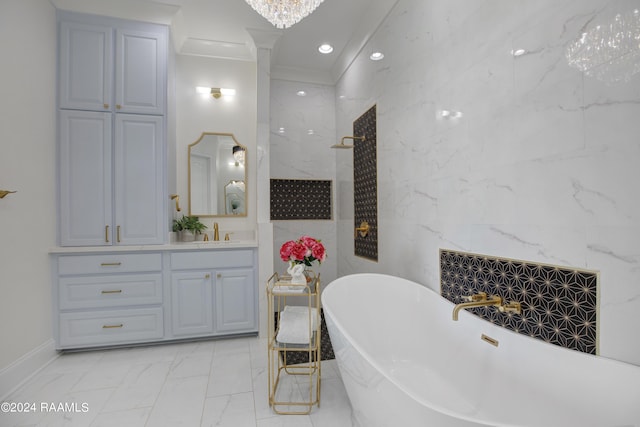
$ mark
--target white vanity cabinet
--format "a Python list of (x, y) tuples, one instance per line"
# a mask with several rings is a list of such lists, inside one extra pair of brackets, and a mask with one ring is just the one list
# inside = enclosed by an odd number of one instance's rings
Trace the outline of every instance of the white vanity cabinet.
[(55, 329), (58, 348), (65, 349), (129, 344), (161, 340), (164, 335), (163, 285), (162, 274), (162, 253), (113, 253), (111, 254), (71, 255), (57, 255), (53, 265), (55, 277), (54, 296)]
[(256, 333), (258, 329), (257, 316), (256, 266), (255, 251), (251, 249), (238, 249), (236, 250), (192, 251), (172, 252), (171, 257), (171, 290), (172, 334), (176, 337), (212, 335), (217, 336), (221, 335), (245, 333)]
[(59, 110), (60, 242), (62, 246), (81, 246), (159, 244), (165, 240), (164, 206), (163, 201), (164, 124), (163, 117), (128, 114), (117, 114), (114, 121), (112, 114), (89, 111)]
[(159, 245), (117, 250), (99, 247), (85, 248), (58, 248), (52, 252), (54, 336), (57, 348), (62, 350), (130, 345), (189, 339), (258, 334), (257, 251), (255, 245), (232, 247), (212, 244), (210, 249), (204, 244), (194, 244), (187, 247), (183, 245)]
[(59, 107), (65, 109), (73, 109), (159, 115), (164, 115), (165, 103), (168, 32), (165, 26), (120, 20), (70, 13), (60, 12), (59, 45)]

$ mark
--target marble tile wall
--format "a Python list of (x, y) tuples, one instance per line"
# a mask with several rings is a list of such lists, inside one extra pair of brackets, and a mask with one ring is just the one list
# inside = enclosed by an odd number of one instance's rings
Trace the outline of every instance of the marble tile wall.
[[(353, 121), (374, 103), (378, 108), (378, 150), (379, 254), (378, 264), (352, 256), (353, 190), (351, 157), (339, 155), (336, 159), (338, 273), (342, 275), (362, 271), (379, 271), (402, 276), (439, 290), (439, 249), (442, 248), (600, 271), (600, 355), (640, 365), (640, 336), (634, 331), (640, 322), (640, 246), (640, 200), (638, 192), (640, 149), (640, 74), (625, 83), (612, 85), (587, 76), (566, 64), (565, 49), (590, 23), (595, 22), (607, 11), (632, 7), (637, 2), (593, 0), (400, 0), (336, 85), (336, 134), (348, 135)], [(386, 58), (376, 62), (369, 60), (370, 52), (381, 49)], [(441, 110), (461, 111), (461, 118), (442, 118)], [(525, 48), (525, 54), (515, 57), (510, 52)]]
[[(335, 143), (335, 90), (333, 86), (278, 80), (271, 80), (270, 109), (270, 179), (335, 180), (336, 168), (335, 157), (337, 152), (329, 147)], [(320, 274), (325, 285), (337, 277), (336, 223), (332, 220), (285, 220), (273, 222), (274, 267), (281, 273), (286, 272), (286, 265), (279, 257), (280, 246), (286, 241), (296, 239), (302, 235), (309, 235), (322, 240), (327, 252), (327, 260), (320, 266), (313, 267)], [(335, 186), (333, 186), (333, 206), (335, 206)], [(297, 94), (301, 90), (305, 92), (305, 97)]]

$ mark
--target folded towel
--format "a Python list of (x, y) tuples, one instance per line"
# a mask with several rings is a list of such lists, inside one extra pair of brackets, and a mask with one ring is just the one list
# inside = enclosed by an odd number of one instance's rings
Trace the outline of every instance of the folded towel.
[(317, 309), (313, 307), (303, 306), (296, 306), (286, 305), (284, 308), (283, 313), (295, 313), (299, 315), (302, 315), (304, 319), (308, 322), (309, 316), (309, 310), (311, 310), (312, 331), (316, 329), (318, 320), (318, 314)]
[[(309, 317), (309, 307), (287, 306), (280, 315), (278, 333), (276, 339), (279, 343), (298, 344), (308, 344), (314, 331), (316, 330), (318, 322), (317, 310), (311, 307), (311, 320)], [(310, 319), (311, 321), (311, 329), (309, 326)]]

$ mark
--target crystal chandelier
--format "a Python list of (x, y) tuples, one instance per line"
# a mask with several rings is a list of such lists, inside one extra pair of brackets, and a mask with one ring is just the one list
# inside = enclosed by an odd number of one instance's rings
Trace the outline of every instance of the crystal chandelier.
[(618, 13), (611, 19), (583, 32), (579, 38), (568, 45), (565, 55), (569, 65), (581, 71), (606, 83), (628, 82), (634, 74), (640, 72), (640, 10), (637, 8), (624, 14)]
[(257, 12), (278, 28), (288, 28), (295, 24), (313, 12), (324, 0), (246, 0), (247, 3)]

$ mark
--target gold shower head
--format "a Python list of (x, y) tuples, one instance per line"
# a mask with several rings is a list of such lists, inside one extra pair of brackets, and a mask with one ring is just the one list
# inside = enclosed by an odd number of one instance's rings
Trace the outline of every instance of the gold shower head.
[(336, 149), (349, 149), (353, 148), (353, 145), (348, 145), (344, 143), (344, 140), (347, 139), (358, 140), (365, 141), (365, 136), (359, 136), (361, 137), (355, 136), (345, 136), (343, 137), (342, 137), (340, 142), (341, 143), (332, 145), (331, 148)]

